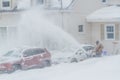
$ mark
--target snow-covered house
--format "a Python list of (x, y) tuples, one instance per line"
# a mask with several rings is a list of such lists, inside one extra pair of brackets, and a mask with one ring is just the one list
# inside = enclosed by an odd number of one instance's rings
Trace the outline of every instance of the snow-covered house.
[(16, 38), (17, 28), (16, 29), (18, 20), (19, 17), (19, 14), (16, 8), (17, 8), (17, 0), (0, 0), (0, 46), (5, 45), (3, 42), (5, 42), (5, 44), (9, 37), (9, 40), (11, 40)]
[(120, 0), (76, 0), (76, 1), (73, 6), (71, 12), (67, 13), (64, 12), (64, 29), (72, 35), (81, 43), (90, 43), (95, 44), (96, 39), (97, 40), (100, 40), (104, 45), (104, 49), (108, 51), (108, 53), (112, 53), (117, 46), (119, 46), (120, 36), (120, 28), (119, 30), (120, 24), (120, 6)]
[(89, 25), (90, 28), (91, 26), (91, 34), (92, 42), (96, 42), (94, 41), (97, 40), (97, 39), (102, 41), (102, 42), (105, 46), (106, 49), (112, 51), (116, 48), (115, 47), (119, 46), (120, 45), (119, 41), (120, 43), (120, 6), (118, 5), (114, 5), (116, 6), (108, 6), (104, 8), (97, 10), (89, 15), (87, 17), (87, 21)]
[[(17, 33), (17, 24), (19, 21), (20, 16), (21, 12), (20, 10), (25, 9), (25, 8), (28, 9), (32, 6), (37, 5), (43, 5), (46, 10), (48, 10), (48, 14), (51, 19), (52, 20), (54, 21), (56, 25), (61, 27), (62, 28), (67, 32), (71, 34), (78, 42), (83, 43), (90, 43), (94, 44), (96, 40), (100, 40), (104, 45), (105, 49), (110, 52), (112, 52), (114, 47), (117, 45), (119, 45), (120, 35), (119, 29), (120, 23), (119, 17), (120, 18), (119, 12), (120, 13), (119, 9), (120, 4), (120, 0), (0, 0), (0, 5), (1, 3), (0, 10), (0, 42), (7, 40), (14, 39), (14, 38)], [(13, 37), (10, 37), (11, 36)]]
[[(120, 38), (120, 28), (119, 30), (120, 24), (120, 18), (119, 20), (120, 16), (120, 9), (119, 11), (120, 7), (120, 1), (118, 0), (117, 0), (96, 0), (92, 1), (97, 3), (91, 3), (89, 2), (87, 9), (84, 11), (88, 11), (86, 13), (88, 12), (89, 13), (85, 15), (84, 23), (85, 23), (84, 25), (85, 29), (83, 30), (86, 30), (84, 36), (85, 36), (89, 35), (88, 38), (82, 37), (85, 39), (87, 39), (92, 42), (89, 43), (95, 43), (96, 40), (100, 40), (104, 45), (105, 50), (109, 51), (108, 52), (108, 53), (112, 53), (115, 49), (116, 48), (118, 47), (120, 43), (119, 44)], [(99, 2), (101, 1), (101, 3)], [(96, 6), (97, 4), (97, 8)], [(90, 8), (91, 6), (91, 10)], [(85, 41), (84, 39), (83, 41)], [(90, 4), (92, 5), (89, 5)], [(81, 34), (80, 35), (81, 37)]]
[(49, 15), (54, 15), (50, 17), (54, 18), (52, 17), (55, 16), (56, 25), (60, 26), (66, 31), (72, 35), (76, 38), (78, 42), (82, 43), (86, 43), (95, 44), (96, 39), (97, 40), (100, 40), (104, 45), (104, 49), (108, 51), (108, 53), (112, 53), (116, 46), (119, 46), (119, 44), (118, 44), (120, 39), (119, 37), (120, 33), (119, 32), (119, 28), (120, 24), (119, 23), (120, 14), (119, 8), (120, 10), (120, 0), (71, 0), (73, 1), (71, 5), (68, 9), (59, 10), (58, 12), (51, 14)]

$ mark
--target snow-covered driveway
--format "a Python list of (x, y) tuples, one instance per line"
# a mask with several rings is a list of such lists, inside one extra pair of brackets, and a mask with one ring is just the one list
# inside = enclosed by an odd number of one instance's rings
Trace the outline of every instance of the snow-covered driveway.
[(96, 58), (90, 59), (77, 63), (64, 63), (57, 65), (52, 65), (51, 67), (47, 67), (43, 69), (36, 69), (25, 71), (17, 71), (11, 74), (0, 74), (0, 80), (120, 80), (120, 56), (110, 56), (112, 57), (108, 57)]

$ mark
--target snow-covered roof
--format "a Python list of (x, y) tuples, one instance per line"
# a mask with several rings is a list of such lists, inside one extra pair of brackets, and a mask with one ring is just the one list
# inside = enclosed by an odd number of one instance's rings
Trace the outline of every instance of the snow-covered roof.
[(120, 22), (120, 6), (109, 6), (98, 10), (87, 16), (87, 21), (90, 22)]

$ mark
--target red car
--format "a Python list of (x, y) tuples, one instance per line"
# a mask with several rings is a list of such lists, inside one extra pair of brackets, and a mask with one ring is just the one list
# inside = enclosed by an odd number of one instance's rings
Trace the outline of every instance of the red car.
[(51, 56), (50, 51), (49, 53), (46, 49), (36, 48), (28, 48), (30, 49), (26, 49), (20, 50), (18, 49), (9, 51), (4, 55), (0, 58), (0, 73), (1, 73), (5, 72), (10, 73), (18, 69), (28, 69), (38, 67), (42, 68), (40, 67), (50, 66), (51, 64)]

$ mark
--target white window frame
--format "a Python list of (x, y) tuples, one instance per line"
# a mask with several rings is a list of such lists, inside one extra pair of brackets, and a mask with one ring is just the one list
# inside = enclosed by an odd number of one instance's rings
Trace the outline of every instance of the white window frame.
[(2, 41), (6, 39), (7, 39), (7, 27), (0, 27), (0, 40)]
[[(11, 0), (1, 0), (1, 6), (2, 10), (10, 10), (11, 8)], [(9, 7), (4, 7), (3, 4), (4, 1), (9, 1)]]
[(108, 0), (107, 0), (104, 2), (103, 0), (100, 2), (104, 5), (108, 4)]
[[(105, 31), (105, 40), (115, 40), (115, 24), (106, 24), (104, 27), (104, 31), (105, 29), (104, 33)], [(107, 33), (113, 33), (114, 34), (114, 38), (112, 39), (108, 39), (107, 37)], [(107, 32), (107, 27), (109, 26), (113, 26), (114, 31), (112, 32)]]

